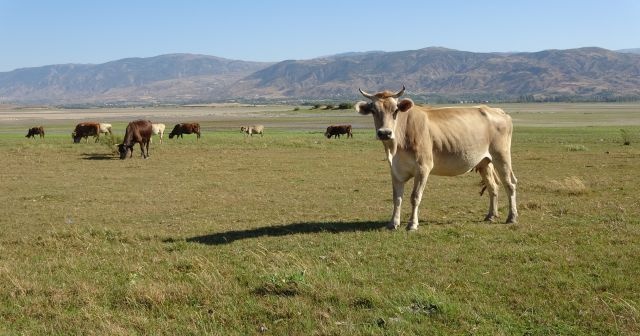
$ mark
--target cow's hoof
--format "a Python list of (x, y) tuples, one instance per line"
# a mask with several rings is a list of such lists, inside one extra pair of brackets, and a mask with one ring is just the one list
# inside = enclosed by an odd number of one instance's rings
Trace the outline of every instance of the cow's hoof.
[(398, 226), (399, 225), (395, 225), (394, 223), (390, 223), (386, 225), (387, 229), (392, 230), (396, 230)]
[(497, 217), (494, 215), (492, 215), (488, 214), (484, 219), (484, 221), (489, 222), (495, 222), (495, 221)]

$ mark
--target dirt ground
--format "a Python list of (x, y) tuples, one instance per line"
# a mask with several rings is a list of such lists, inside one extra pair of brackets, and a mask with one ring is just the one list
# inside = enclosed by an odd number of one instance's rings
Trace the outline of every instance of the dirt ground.
[(196, 119), (205, 121), (225, 119), (230, 120), (244, 119), (292, 111), (294, 107), (279, 105), (261, 105), (257, 106), (228, 104), (224, 105), (209, 105), (187, 106), (111, 108), (65, 109), (60, 109), (47, 107), (43, 108), (32, 107), (28, 108), (5, 106), (0, 108), (0, 124), (22, 124), (44, 120), (51, 122), (59, 121), (63, 123), (78, 120), (117, 121), (140, 119), (162, 120), (168, 122)]

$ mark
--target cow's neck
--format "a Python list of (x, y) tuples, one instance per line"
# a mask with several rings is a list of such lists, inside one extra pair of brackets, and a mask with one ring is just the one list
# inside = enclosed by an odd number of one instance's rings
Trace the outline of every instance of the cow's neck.
[(394, 156), (397, 150), (406, 150), (408, 145), (411, 145), (407, 141), (407, 131), (406, 127), (408, 118), (411, 111), (404, 113), (400, 113), (397, 117), (394, 132), (394, 139), (387, 144), (385, 144), (385, 147), (388, 147)]
[(132, 146), (133, 144), (133, 132), (128, 129), (127, 129), (124, 140), (123, 139), (123, 144), (126, 146)]

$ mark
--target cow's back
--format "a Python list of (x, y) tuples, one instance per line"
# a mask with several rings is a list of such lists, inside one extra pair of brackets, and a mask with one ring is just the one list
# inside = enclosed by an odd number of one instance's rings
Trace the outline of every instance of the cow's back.
[(458, 175), (473, 169), (477, 164), (485, 158), (491, 159), (491, 152), (496, 148), (503, 146), (505, 142), (510, 142), (512, 128), (511, 119), (502, 109), (492, 108), (484, 106), (464, 107), (437, 108), (414, 107), (406, 115), (405, 131), (406, 136), (399, 140), (399, 146), (406, 151), (414, 152), (417, 159), (433, 159), (432, 174), (449, 176)]
[(156, 123), (152, 123), (152, 130), (153, 134), (164, 133), (166, 125), (161, 123), (154, 124)]
[(140, 140), (149, 140), (153, 132), (153, 128), (151, 122), (147, 120), (136, 120), (129, 123), (126, 129), (125, 134), (125, 140), (130, 133), (140, 137)]
[(76, 125), (75, 131), (77, 135), (82, 136), (94, 136), (98, 134), (100, 127), (99, 123), (87, 122), (83, 122), (85, 123), (80, 123)]
[(262, 134), (264, 130), (264, 126), (262, 125), (255, 125), (250, 127), (250, 133), (257, 134)]

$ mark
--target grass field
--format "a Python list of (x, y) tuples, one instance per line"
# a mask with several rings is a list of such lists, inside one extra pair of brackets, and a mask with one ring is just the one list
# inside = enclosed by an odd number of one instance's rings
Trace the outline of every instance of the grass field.
[[(26, 129), (39, 120), (18, 121), (0, 125), (0, 154), (4, 159), (0, 180), (0, 334), (92, 335), (167, 334), (367, 335), (376, 334), (432, 335), (467, 334), (490, 335), (634, 335), (640, 333), (640, 197), (640, 142), (640, 106), (624, 105), (626, 110), (603, 104), (587, 114), (573, 111), (575, 106), (516, 105), (504, 108), (514, 116), (513, 163), (518, 180), (519, 224), (511, 225), (482, 223), (488, 204), (487, 196), (479, 197), (479, 176), (471, 174), (453, 178), (430, 177), (421, 208), (421, 226), (417, 232), (389, 231), (384, 228), (391, 214), (391, 185), (382, 145), (373, 139), (372, 120), (349, 111), (335, 118), (368, 126), (357, 128), (353, 139), (325, 139), (321, 132), (330, 118), (308, 112), (280, 113), (276, 121), (268, 114), (217, 122), (215, 116), (202, 123), (205, 132), (199, 142), (192, 136), (152, 143), (149, 160), (142, 160), (137, 146), (132, 160), (118, 160), (112, 148), (103, 143), (73, 144), (69, 135), (75, 120), (57, 120), (43, 139), (25, 139)], [(243, 137), (235, 126), (260, 120), (270, 125), (264, 137)], [(127, 119), (113, 121), (115, 129), (123, 130)], [(409, 201), (404, 203), (403, 224), (407, 222)], [(501, 215), (506, 215), (504, 196), (500, 200)], [(632, 145), (623, 145), (622, 128)]]

